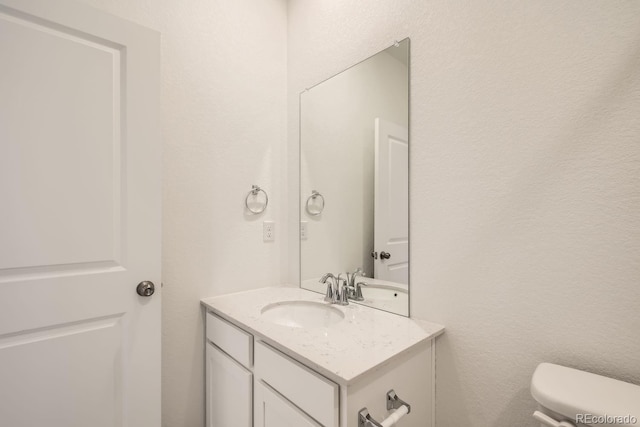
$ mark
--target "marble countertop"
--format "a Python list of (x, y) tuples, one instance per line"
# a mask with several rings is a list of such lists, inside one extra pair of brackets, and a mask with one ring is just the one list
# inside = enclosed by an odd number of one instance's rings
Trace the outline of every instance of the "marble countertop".
[(443, 333), (445, 327), (433, 323), (404, 317), (352, 303), (347, 306), (331, 305), (344, 313), (345, 318), (332, 326), (306, 329), (277, 325), (261, 318), (261, 310), (265, 305), (286, 301), (306, 301), (323, 302), (323, 295), (295, 287), (272, 287), (202, 299), (201, 303), (210, 311), (251, 333), (255, 336), (341, 385), (352, 384), (364, 375), (415, 347)]

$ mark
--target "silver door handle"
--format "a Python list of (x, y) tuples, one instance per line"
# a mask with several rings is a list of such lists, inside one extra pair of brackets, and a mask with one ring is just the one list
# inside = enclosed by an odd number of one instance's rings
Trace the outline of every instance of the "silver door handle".
[(137, 286), (136, 290), (139, 296), (148, 297), (154, 294), (155, 290), (155, 284), (150, 281), (141, 281)]
[(389, 259), (391, 256), (391, 254), (383, 251), (380, 254), (380, 258), (383, 259)]

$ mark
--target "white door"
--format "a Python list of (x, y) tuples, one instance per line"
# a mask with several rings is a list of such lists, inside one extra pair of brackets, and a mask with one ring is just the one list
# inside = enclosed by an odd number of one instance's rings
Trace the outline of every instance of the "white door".
[(374, 250), (377, 254), (377, 259), (374, 259), (374, 278), (408, 285), (409, 272), (408, 203), (408, 131), (405, 127), (377, 118), (375, 122), (375, 137), (374, 242)]
[[(159, 34), (69, 0), (0, 0), (0, 425), (10, 427), (105, 427), (109, 426), (158, 427), (160, 423), (160, 144), (157, 124), (159, 96)], [(155, 295), (145, 298), (136, 294), (137, 283), (147, 280), (156, 284)]]
[(309, 417), (297, 407), (274, 391), (268, 386), (261, 381), (257, 381), (255, 388), (255, 427), (323, 427)]
[(253, 418), (252, 395), (253, 374), (209, 342), (206, 346), (206, 394), (207, 404), (206, 411), (207, 419), (206, 423), (207, 427), (251, 427)]

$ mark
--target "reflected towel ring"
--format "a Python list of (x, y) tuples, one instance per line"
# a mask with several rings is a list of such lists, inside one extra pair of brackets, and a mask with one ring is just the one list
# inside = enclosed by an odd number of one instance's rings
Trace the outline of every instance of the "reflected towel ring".
[[(318, 191), (314, 190), (312, 190), (312, 194), (308, 198), (306, 202), (306, 210), (309, 215), (316, 216), (320, 215), (323, 211), (325, 206), (325, 201), (323, 196)], [(317, 198), (320, 198), (322, 203), (321, 204), (318, 210), (312, 211), (310, 208), (310, 203), (313, 199), (314, 202)]]
[[(266, 208), (268, 204), (268, 196), (265, 190), (260, 188), (258, 185), (252, 185), (252, 188), (247, 195), (245, 199), (245, 205), (248, 210), (253, 213), (256, 214), (262, 213)], [(249, 196), (257, 196), (260, 192), (264, 193), (265, 199), (264, 203), (262, 207), (257, 209), (254, 209), (249, 206)]]

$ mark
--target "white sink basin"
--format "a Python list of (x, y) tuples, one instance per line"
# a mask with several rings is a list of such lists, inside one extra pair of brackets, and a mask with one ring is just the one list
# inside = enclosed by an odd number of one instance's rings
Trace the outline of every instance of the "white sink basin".
[(344, 319), (344, 314), (338, 309), (327, 304), (310, 301), (287, 301), (270, 304), (262, 308), (261, 315), (262, 319), (279, 325), (298, 328), (309, 328), (328, 327)]

